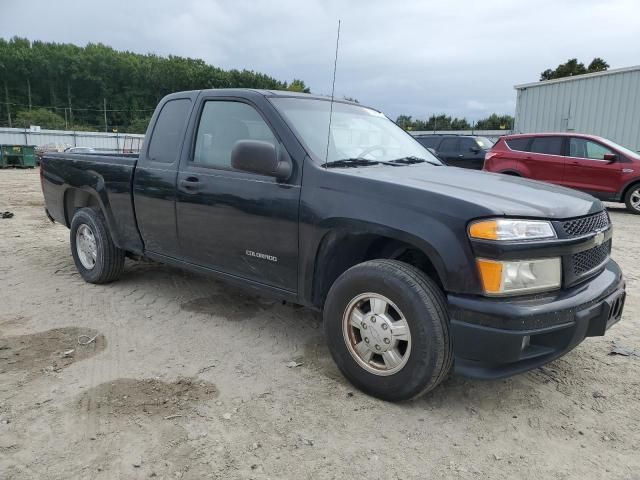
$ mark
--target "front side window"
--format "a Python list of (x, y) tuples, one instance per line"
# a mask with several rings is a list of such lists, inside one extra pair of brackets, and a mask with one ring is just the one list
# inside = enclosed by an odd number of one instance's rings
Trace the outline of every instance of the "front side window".
[[(270, 101), (278, 110), (305, 145), (316, 162), (336, 162), (342, 160), (362, 159), (376, 161), (388, 161), (412, 157), (416, 157), (438, 165), (441, 163), (421, 144), (381, 113), (365, 107), (337, 102), (332, 103), (323, 99), (287, 97), (270, 97)], [(330, 132), (329, 125), (331, 107), (332, 111)]]
[(459, 142), (460, 141), (456, 138), (452, 137), (450, 138), (445, 138), (442, 142), (439, 148), (439, 151), (445, 152), (449, 152), (456, 151), (460, 148), (458, 146)]
[(207, 101), (204, 105), (197, 131), (193, 162), (200, 165), (226, 169), (231, 168), (231, 153), (236, 143), (241, 140), (262, 140), (277, 145), (276, 138), (269, 127), (257, 111), (251, 106), (244, 103), (232, 101)]
[(612, 150), (599, 143), (582, 138), (572, 137), (570, 140), (570, 156), (573, 157), (597, 160), (604, 160), (604, 154), (615, 154)]
[(481, 148), (474, 138), (460, 138), (460, 149), (464, 154), (477, 152)]
[(494, 144), (494, 142), (489, 139), (485, 137), (475, 137), (475, 141), (479, 147), (480, 148), (484, 150), (487, 150), (491, 148)]
[(562, 155), (562, 149), (563, 137), (551, 137), (546, 136), (544, 137), (538, 137), (534, 138), (531, 144), (530, 149), (531, 152), (536, 153), (554, 155)]

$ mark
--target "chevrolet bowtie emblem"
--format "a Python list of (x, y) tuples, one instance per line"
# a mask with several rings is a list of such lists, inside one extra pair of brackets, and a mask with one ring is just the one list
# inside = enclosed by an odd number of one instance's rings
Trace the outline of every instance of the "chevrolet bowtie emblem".
[(595, 234), (594, 239), (596, 246), (601, 246), (604, 241), (605, 235), (602, 231)]

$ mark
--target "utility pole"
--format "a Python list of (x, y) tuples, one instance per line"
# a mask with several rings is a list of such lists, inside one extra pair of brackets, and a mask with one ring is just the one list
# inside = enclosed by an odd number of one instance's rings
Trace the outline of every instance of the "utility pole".
[(104, 114), (104, 120), (105, 128), (105, 132), (108, 132), (107, 116), (106, 105), (106, 98), (103, 98)]
[(11, 114), (10, 110), (9, 99), (7, 82), (6, 81), (4, 82), (5, 96), (6, 106), (7, 110), (8, 122), (9, 128), (12, 128)]
[(72, 111), (71, 94), (70, 84), (71, 83), (67, 82), (67, 91), (68, 99), (69, 117), (69, 121), (73, 126), (73, 115)]
[(29, 78), (27, 78), (28, 99), (29, 107), (30, 112), (32, 109), (32, 102), (31, 91), (31, 87)]
[(68, 130), (67, 112), (67, 109), (65, 106), (64, 110), (65, 122), (65, 130)]

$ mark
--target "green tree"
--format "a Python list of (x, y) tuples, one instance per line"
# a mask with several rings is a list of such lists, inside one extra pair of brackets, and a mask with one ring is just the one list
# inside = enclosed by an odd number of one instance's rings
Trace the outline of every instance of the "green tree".
[(298, 91), (310, 92), (303, 80), (296, 79), (290, 84), (251, 70), (224, 70), (198, 59), (174, 56), (164, 57), (152, 54), (138, 54), (126, 51), (119, 51), (102, 44), (89, 44), (83, 47), (70, 44), (36, 41), (15, 37), (9, 40), (0, 38), (0, 126), (9, 125), (9, 116), (15, 120), (17, 111), (46, 107), (66, 116), (69, 128), (89, 128), (104, 131), (104, 100), (107, 104), (107, 122), (109, 129), (116, 128), (120, 131), (130, 130), (129, 126), (142, 131), (141, 120), (150, 116), (159, 100), (164, 96), (175, 91), (211, 88), (241, 87), (280, 90), (288, 88)]
[(65, 129), (65, 121), (63, 117), (55, 113), (43, 108), (36, 108), (31, 110), (23, 110), (17, 113), (14, 124), (14, 126), (21, 128), (27, 128), (34, 124), (44, 129)]
[(610, 67), (608, 63), (601, 58), (599, 57), (595, 57), (592, 61), (587, 68), (587, 70), (589, 73), (602, 71), (606, 71)]
[(286, 90), (304, 93), (310, 93), (310, 89), (305, 85), (304, 81), (298, 79), (294, 79), (286, 88)]
[(412, 117), (410, 116), (405, 115), (401, 115), (396, 118), (396, 119), (395, 123), (402, 128), (406, 130), (411, 130), (412, 124), (413, 126)]
[(557, 66), (556, 69), (547, 69), (542, 72), (540, 76), (540, 81), (548, 80), (566, 77), (607, 70), (609, 66), (602, 58), (596, 57), (592, 61), (587, 68), (586, 66), (575, 58), (570, 59), (566, 62)]
[[(426, 120), (415, 119), (411, 116), (405, 115), (399, 115), (396, 120), (396, 124), (406, 130), (425, 131), (472, 130), (471, 124), (464, 118), (453, 117), (443, 114), (438, 115), (432, 115)], [(499, 115), (493, 112), (489, 117), (480, 120), (474, 125), (473, 129), (478, 130), (487, 130), (510, 129), (513, 127), (514, 120), (512, 116), (508, 115)]]
[(137, 133), (142, 134), (146, 133), (147, 128), (150, 122), (151, 116), (146, 116), (148, 117), (134, 119), (129, 125), (127, 129), (127, 133)]
[(478, 120), (475, 124), (474, 128), (478, 130), (496, 130), (513, 129), (514, 119), (511, 115), (499, 115), (493, 112), (489, 117), (482, 119)]

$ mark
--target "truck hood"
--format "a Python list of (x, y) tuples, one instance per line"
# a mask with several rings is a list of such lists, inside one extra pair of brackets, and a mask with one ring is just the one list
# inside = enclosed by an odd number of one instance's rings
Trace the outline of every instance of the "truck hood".
[(604, 208), (601, 202), (591, 195), (567, 188), (532, 180), (506, 175), (452, 167), (418, 164), (398, 167), (390, 166), (372, 166), (354, 169), (348, 168), (340, 169), (342, 172), (388, 183), (450, 197), (465, 201), (490, 210), (491, 214), (556, 219), (572, 218), (598, 212)]

